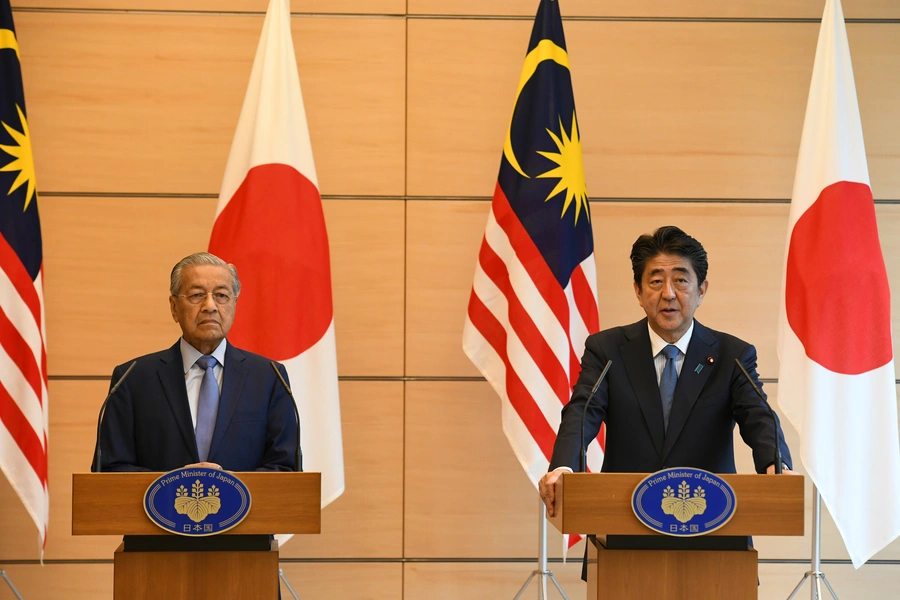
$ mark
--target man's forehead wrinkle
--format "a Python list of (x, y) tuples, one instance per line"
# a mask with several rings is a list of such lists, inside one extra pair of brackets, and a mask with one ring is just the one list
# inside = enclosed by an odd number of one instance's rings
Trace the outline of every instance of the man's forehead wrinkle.
[[(655, 274), (665, 272), (667, 268), (661, 267), (655, 267), (647, 271), (651, 274)], [(688, 268), (684, 266), (675, 266), (670, 268), (671, 270), (681, 272), (686, 272), (684, 273), (690, 272)]]
[[(207, 287), (199, 283), (193, 283), (188, 286), (188, 289), (193, 290), (203, 290)], [(222, 289), (228, 289), (230, 288), (229, 284), (225, 283), (218, 283), (213, 286), (213, 290)]]

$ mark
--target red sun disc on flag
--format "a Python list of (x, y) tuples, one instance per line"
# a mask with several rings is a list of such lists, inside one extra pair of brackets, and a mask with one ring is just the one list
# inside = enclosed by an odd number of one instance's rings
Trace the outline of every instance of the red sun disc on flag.
[(318, 341), (328, 329), (333, 317), (328, 242), (319, 192), (313, 183), (292, 167), (281, 164), (267, 164), (251, 168), (241, 185), (217, 219), (210, 239), (210, 252), (236, 265), (242, 285), (234, 323), (228, 337), (235, 345), (277, 360), (286, 360), (302, 353)]
[(803, 345), (808, 357), (830, 371), (845, 374), (860, 374), (880, 367), (892, 360), (889, 287), (879, 241), (872, 194), (868, 185), (851, 182), (838, 182), (825, 188), (816, 200), (796, 222), (791, 236), (786, 269), (785, 306), (790, 327)]

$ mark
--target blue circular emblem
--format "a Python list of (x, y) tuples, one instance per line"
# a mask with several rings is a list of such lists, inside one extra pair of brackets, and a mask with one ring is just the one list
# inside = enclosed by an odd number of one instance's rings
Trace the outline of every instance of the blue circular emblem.
[(224, 532), (236, 526), (248, 515), (251, 505), (249, 489), (233, 473), (214, 469), (195, 467), (187, 467), (168, 472), (159, 477), (148, 487), (144, 497), (144, 508), (147, 515), (156, 525), (171, 533), (187, 536), (208, 536)]
[(728, 483), (713, 473), (700, 469), (681, 467), (659, 471), (644, 478), (635, 488), (632, 498), (632, 508), (637, 518), (646, 526), (656, 532), (671, 536), (686, 537), (700, 536), (719, 529), (728, 522), (733, 515), (737, 504), (734, 492)]

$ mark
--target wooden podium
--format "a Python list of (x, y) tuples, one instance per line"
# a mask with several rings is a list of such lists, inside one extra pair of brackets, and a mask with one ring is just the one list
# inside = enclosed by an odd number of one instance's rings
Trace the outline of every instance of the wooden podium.
[(241, 472), (236, 474), (249, 490), (252, 502), (250, 512), (241, 523), (226, 533), (204, 538), (189, 538), (168, 533), (153, 523), (144, 512), (143, 499), (148, 486), (162, 473), (143, 472), (139, 473), (73, 473), (72, 535), (129, 535), (114, 553), (114, 599), (145, 600), (164, 598), (168, 600), (193, 600), (237, 598), (252, 600), (273, 600), (278, 597), (278, 543), (268, 537), (273, 533), (318, 534), (321, 529), (321, 473)]
[[(647, 474), (629, 473), (563, 474), (556, 484), (557, 515), (549, 520), (563, 534), (589, 534), (587, 565), (588, 600), (628, 600), (650, 598), (657, 600), (695, 600), (699, 598), (727, 598), (731, 600), (755, 600), (758, 595), (758, 566), (756, 549), (747, 548), (746, 535), (800, 536), (804, 535), (804, 480), (803, 476), (747, 475), (719, 475), (733, 488), (737, 501), (735, 513), (725, 526), (704, 536), (686, 539), (661, 535), (644, 526), (636, 517), (631, 506), (632, 492)], [(724, 536), (738, 536), (729, 539), (732, 549), (722, 549), (728, 545)], [(742, 549), (736, 548), (743, 540)]]

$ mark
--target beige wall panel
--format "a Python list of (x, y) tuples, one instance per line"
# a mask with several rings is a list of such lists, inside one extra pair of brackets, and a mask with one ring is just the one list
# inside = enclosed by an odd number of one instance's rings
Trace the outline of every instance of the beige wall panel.
[[(404, 598), (402, 564), (373, 564), (347, 562), (338, 564), (320, 563), (281, 563), (280, 565), (298, 596), (304, 600), (334, 600), (339, 599), (368, 600), (396, 600)], [(288, 599), (292, 598), (287, 587), (282, 583), (281, 588), (282, 598)], [(353, 546), (355, 541), (351, 536), (344, 541), (349, 546)]]
[[(875, 199), (900, 199), (900, 177), (897, 167), (900, 156), (900, 112), (897, 108), (900, 97), (900, 71), (896, 67), (900, 49), (900, 23), (887, 24), (848, 24), (848, 39), (852, 54), (853, 67), (872, 189)], [(892, 8), (900, 10), (900, 3), (891, 3)]]
[[(401, 382), (342, 382), (340, 386), (346, 472), (346, 492), (323, 511), (322, 534), (318, 536), (296, 536), (284, 546), (283, 557), (396, 557), (402, 553), (403, 390)], [(89, 471), (96, 437), (96, 417), (109, 384), (105, 381), (50, 381), (50, 467), (51, 521), (45, 559), (110, 559), (121, 538), (114, 536), (71, 536), (71, 473)], [(0, 479), (0, 532), (0, 560), (39, 559), (36, 528), (5, 478)]]
[(207, 248), (215, 207), (215, 199), (124, 198), (77, 198), (43, 197), (40, 201), (44, 247), (45, 290), (48, 346), (48, 370), (51, 375), (110, 375), (113, 367), (134, 357), (171, 346), (181, 333), (173, 321), (168, 307), (168, 281), (172, 266), (184, 256)]
[[(664, 17), (729, 18), (821, 18), (824, 3), (816, 0), (785, 2), (777, 0), (754, 0), (747, 2), (722, 2), (718, 0), (680, 0), (672, 2), (660, 2), (656, 0), (563, 0), (560, 10), (564, 17), (587, 16), (612, 17)], [(494, 0), (488, 3), (478, 0), (457, 0), (451, 3), (444, 0), (408, 0), (409, 14), (498, 15), (534, 16), (539, 4), (538, 0)], [(875, 0), (847, 0), (843, 2), (845, 18), (897, 18), (900, 14), (900, 8), (892, 3)]]
[(340, 375), (399, 376), (403, 373), (405, 210), (403, 201), (325, 200), (324, 207), (330, 246), (338, 364)]
[(528, 42), (531, 23), (523, 21), (410, 20), (408, 24), (407, 93), (407, 194), (415, 196), (490, 196), (494, 191), (504, 138), (509, 122), (515, 92)]
[[(68, 600), (113, 600), (113, 564), (48, 564), (42, 567), (38, 564), (26, 565), (0, 565), (5, 570), (24, 599), (31, 600), (57, 600), (61, 598)], [(0, 580), (0, 599), (14, 598), (4, 582)]]
[(490, 206), (489, 202), (467, 201), (457, 202), (411, 201), (407, 203), (406, 374), (416, 376), (477, 376), (478, 372), (462, 351), (462, 332), (478, 254)]
[[(16, 15), (39, 185), (42, 191), (218, 193), (263, 22), (262, 16), (111, 14), (23, 12)], [(325, 194), (402, 194), (404, 187), (404, 78), (405, 22), (401, 19), (345, 18), (295, 18), (292, 26), (321, 192)]]
[[(107, 381), (54, 381), (49, 383), (50, 405), (49, 458), (50, 524), (45, 559), (111, 559), (115, 549), (121, 541), (121, 536), (71, 536), (71, 512), (72, 472), (90, 472), (96, 436), (96, 417), (109, 385)], [(0, 476), (0, 506), (5, 507), (0, 513), (0, 560), (40, 559), (36, 527), (6, 479)]]
[[(29, 7), (77, 9), (108, 9), (166, 11), (252, 12), (266, 12), (268, 0), (84, 0), (12, 0), (12, 7)], [(330, 0), (323, 2), (312, 0), (291, 0), (290, 5), (292, 13), (323, 13), (330, 14), (339, 13), (362, 14), (405, 14), (405, 0)]]
[[(402, 564), (329, 563), (282, 563), (281, 567), (296, 592), (305, 600), (352, 598), (356, 600), (395, 600), (403, 598)], [(111, 600), (113, 596), (113, 564), (53, 564), (42, 567), (38, 565), (0, 565), (5, 570), (23, 596), (29, 600), (56, 600), (60, 598), (75, 600)], [(13, 598), (4, 581), (0, 591), (0, 598)], [(282, 584), (282, 597), (291, 598), (287, 587)]]
[[(49, 366), (50, 375), (108, 375), (114, 366), (133, 357), (170, 346), (181, 333), (171, 320), (167, 300), (169, 271), (184, 255), (206, 249), (217, 203), (212, 199), (43, 197), (41, 203), (45, 263)], [(400, 201), (325, 200), (324, 204), (330, 243), (339, 370), (341, 375), (398, 375), (402, 373), (403, 283), (403, 207)]]
[[(576, 21), (566, 24), (582, 138), (588, 189), (593, 197), (708, 198), (789, 198), (791, 191), (818, 30), (816, 23), (697, 23)], [(409, 24), (409, 61), (408, 194), (428, 196), (489, 195), (493, 192), (502, 146), (531, 25), (529, 21), (413, 20)], [(868, 81), (859, 91), (863, 123), (875, 138), (867, 138), (874, 194), (881, 199), (900, 196), (900, 175), (892, 165), (900, 151), (900, 119), (888, 99), (900, 96), (900, 76), (887, 66), (900, 49), (897, 25), (855, 24), (848, 27), (858, 81)]]
[[(776, 0), (758, 0), (742, 3), (724, 3), (713, 0), (685, 0), (662, 3), (651, 0), (570, 0), (563, 3), (561, 10), (564, 17), (588, 16), (611, 17), (782, 18), (820, 18), (822, 14), (822, 3), (811, 0), (787, 3)], [(13, 7), (148, 10), (160, 11), (265, 12), (267, 5), (266, 0), (162, 0), (155, 2), (144, 0), (12, 0)], [(409, 0), (409, 14), (533, 16), (539, 3), (535, 0), (493, 0), (490, 4), (474, 0)], [(291, 10), (295, 13), (405, 14), (407, 1), (402, 0), (330, 0), (326, 3), (309, 0), (291, 0)], [(848, 0), (843, 2), (845, 18), (887, 19), (900, 17), (900, 8), (882, 0)]]
[[(535, 562), (517, 563), (409, 563), (404, 566), (404, 600), (455, 600), (461, 598), (468, 600), (493, 600), (501, 598), (513, 598), (537, 566)], [(577, 562), (562, 563), (550, 563), (549, 567), (570, 600), (584, 600), (586, 593), (585, 583), (580, 580), (581, 564), (579, 552)], [(537, 580), (533, 580), (523, 595), (524, 599), (538, 597)], [(548, 598), (560, 598), (559, 594), (552, 584), (548, 584), (550, 590)], [(531, 556), (536, 556), (536, 547), (531, 549)]]
[[(866, 600), (895, 598), (900, 597), (900, 565), (895, 564), (877, 565), (867, 565), (856, 571), (851, 564), (822, 564), (822, 569), (835, 592), (841, 600)], [(760, 586), (758, 600), (782, 600), (788, 597), (810, 567), (808, 564), (759, 564)], [(796, 597), (801, 598), (811, 597), (808, 580)], [(829, 591), (822, 585), (823, 598), (831, 598)]]
[(321, 535), (296, 536), (282, 547), (281, 557), (385, 558), (402, 556), (403, 498), (403, 425), (404, 415), (403, 384), (399, 382), (342, 381), (340, 385), (345, 473), (345, 491), (340, 497), (323, 510)]
[[(598, 279), (600, 326), (604, 328), (635, 322), (645, 315), (635, 300), (629, 255), (632, 243), (640, 235), (665, 224), (676, 224), (703, 243), (710, 257), (709, 291), (696, 317), (710, 327), (730, 333), (754, 343), (758, 350), (760, 375), (765, 378), (778, 378), (777, 325), (789, 204), (699, 203), (593, 203), (592, 209)], [(408, 202), (407, 295), (407, 375), (436, 376), (477, 376), (475, 368), (462, 352), (461, 336), (478, 253), (490, 205), (485, 201)], [(876, 210), (889, 281), (896, 287), (900, 278), (900, 205), (878, 204)], [(900, 319), (900, 295), (893, 295), (894, 322)]]
[(40, 538), (37, 528), (7, 479), (4, 475), (0, 475), (0, 504), (3, 508), (0, 518), (0, 561), (7, 560), (19, 560), (25, 556), (30, 557), (39, 555)]
[[(468, 558), (535, 557), (538, 535), (538, 494), (515, 457), (502, 429), (499, 399), (486, 382), (406, 382), (405, 556), (411, 558), (462, 557)], [(561, 535), (550, 527), (548, 547), (551, 556), (561, 556)], [(579, 557), (584, 550), (580, 543), (573, 551)]]

